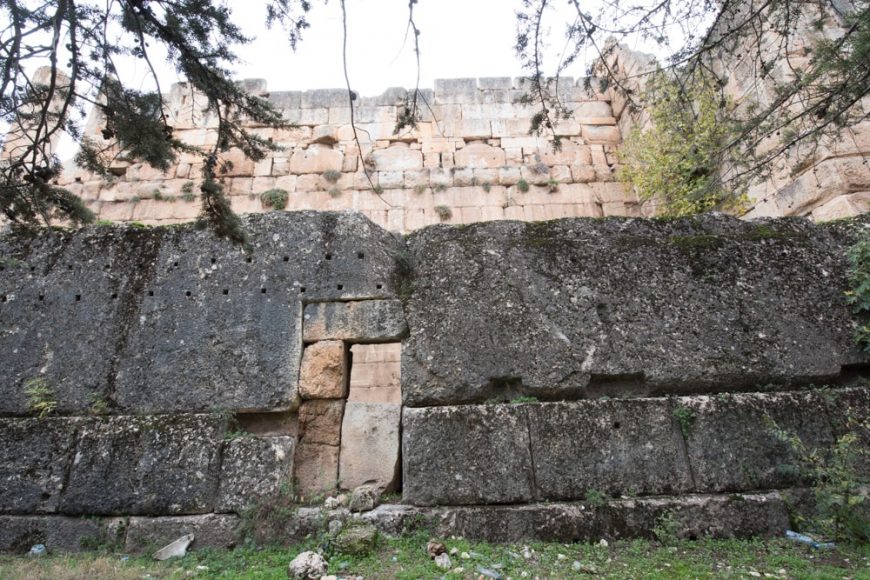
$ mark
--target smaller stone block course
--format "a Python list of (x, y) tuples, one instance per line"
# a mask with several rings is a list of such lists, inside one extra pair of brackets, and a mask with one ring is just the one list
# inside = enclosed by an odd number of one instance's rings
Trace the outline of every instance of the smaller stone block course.
[(582, 499), (591, 491), (617, 496), (627, 493), (646, 495), (683, 493), (692, 490), (692, 480), (679, 433), (672, 420), (670, 404), (665, 398), (610, 401), (587, 401), (576, 403), (526, 404), (538, 493), (541, 499)]
[(77, 430), (86, 422), (81, 420), (57, 418), (0, 419), (0, 513), (16, 513), (27, 514), (56, 512), (60, 501), (60, 495), (64, 487), (66, 473), (73, 460)]
[(33, 545), (41, 543), (46, 546), (48, 553), (78, 552), (92, 549), (97, 545), (112, 544), (123, 539), (123, 521), (119, 519), (105, 519), (52, 516), (0, 516), (0, 553), (26, 554)]
[(402, 421), (403, 501), (414, 505), (508, 503), (528, 502), (534, 498), (535, 488), (529, 435), (525, 410), (519, 406), (496, 405), (432, 408), (404, 408)]
[(220, 448), (226, 425), (225, 419), (214, 415), (181, 415), (141, 417), (119, 416), (92, 422), (82, 429), (74, 460), (60, 507), (60, 512), (72, 515), (157, 514), (193, 514), (211, 511), (217, 489), (220, 463)]
[(685, 415), (684, 427), (689, 459), (694, 470), (697, 489), (709, 492), (733, 491), (790, 487), (810, 483), (801, 479), (796, 457), (788, 445), (777, 437), (774, 430), (780, 429), (800, 437), (808, 449), (827, 448), (834, 441), (824, 396), (817, 392), (797, 393), (757, 393), (679, 398), (678, 407)]
[(328, 445), (313, 443), (298, 443), (294, 463), (294, 477), (296, 484), (296, 490), (305, 497), (318, 495), (335, 490), (338, 478), (339, 458), (339, 447), (334, 445)]
[(288, 436), (266, 437), (255, 437), (247, 436), (229, 441), (224, 444), (219, 487), (215, 507), (216, 512), (238, 512), (282, 491), (282, 486), (288, 486), (291, 481), (295, 438)]
[(341, 341), (320, 341), (306, 347), (304, 351), (300, 370), (299, 393), (303, 399), (339, 399), (347, 396), (346, 369), (347, 365), (345, 344)]
[(239, 517), (227, 514), (204, 514), (206, 515), (149, 518), (145, 517), (131, 517), (129, 522), (124, 545), (124, 551), (132, 553), (141, 553), (159, 548), (187, 534), (194, 534), (194, 540), (190, 547), (191, 550), (210, 548), (226, 549), (235, 547), (238, 540)]

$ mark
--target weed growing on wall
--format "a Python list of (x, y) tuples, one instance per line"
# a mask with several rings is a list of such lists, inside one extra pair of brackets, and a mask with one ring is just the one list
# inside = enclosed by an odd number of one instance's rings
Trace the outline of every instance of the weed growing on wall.
[(324, 180), (330, 183), (336, 183), (341, 177), (341, 172), (334, 170), (327, 170), (323, 172), (322, 177)]
[(452, 217), (452, 210), (448, 206), (444, 205), (439, 205), (434, 208), (435, 212), (442, 221), (446, 221)]
[(870, 352), (870, 322), (868, 322), (870, 311), (870, 238), (865, 237), (853, 245), (848, 252), (848, 257), (850, 264), (848, 275), (851, 289), (845, 293), (847, 301), (852, 307), (854, 313), (862, 316), (864, 321), (856, 328), (855, 339), (865, 352)]
[(642, 200), (658, 200), (661, 214), (667, 216), (685, 216), (714, 210), (737, 212), (746, 206), (748, 199), (743, 192), (724, 188), (719, 173), (726, 161), (723, 157), (725, 147), (736, 132), (736, 124), (732, 121), (734, 105), (722, 96), (718, 82), (710, 75), (698, 75), (691, 84), (683, 86), (667, 73), (660, 71), (650, 77), (645, 89), (644, 99), (649, 105), (650, 125), (644, 130), (635, 130), (628, 135), (618, 154), (623, 165), (619, 173), (619, 178), (630, 185)]
[(684, 438), (688, 438), (692, 426), (696, 418), (695, 413), (689, 408), (682, 405), (677, 405), (672, 412), (675, 419), (676, 419)]
[(24, 382), (24, 392), (28, 400), (28, 409), (40, 418), (42, 418), (54, 412), (57, 406), (56, 396), (54, 390), (45, 378), (30, 378)]
[(530, 185), (525, 179), (521, 179), (517, 182), (516, 186), (519, 192), (523, 193), (527, 193), (530, 189)]
[(277, 210), (285, 209), (289, 198), (288, 191), (278, 188), (265, 191), (261, 195), (261, 200), (264, 206)]
[(864, 443), (870, 435), (870, 421), (858, 421), (847, 411), (847, 431), (836, 440), (832, 449), (809, 449), (799, 436), (778, 427), (773, 421), (769, 421), (769, 427), (777, 438), (787, 444), (795, 455), (801, 474), (814, 483), (812, 489), (815, 501), (815, 513), (808, 523), (810, 531), (844, 542), (863, 543), (870, 541), (870, 521), (868, 517), (867, 487), (870, 483), (859, 472), (870, 460), (870, 452)]

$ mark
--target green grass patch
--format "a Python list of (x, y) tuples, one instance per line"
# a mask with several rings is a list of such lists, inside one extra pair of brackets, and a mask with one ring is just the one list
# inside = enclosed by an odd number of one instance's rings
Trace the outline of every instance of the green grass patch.
[[(373, 553), (363, 556), (329, 554), (329, 573), (341, 576), (361, 576), (367, 579), (478, 578), (478, 567), (496, 571), (506, 578), (562, 578), (588, 576), (616, 578), (746, 578), (754, 576), (784, 578), (843, 578), (870, 579), (870, 547), (841, 545), (834, 550), (818, 550), (783, 539), (767, 540), (720, 540), (678, 541), (671, 546), (645, 540), (610, 542), (607, 546), (596, 544), (527, 543), (498, 545), (455, 538), (440, 538), (451, 552), (452, 569), (444, 572), (426, 554), (427, 533), (420, 532), (399, 538), (386, 538)], [(289, 562), (302, 551), (323, 546), (313, 539), (287, 548), (239, 548), (235, 550), (209, 550), (195, 551), (180, 559), (158, 562), (143, 556), (127, 557), (118, 553), (103, 552), (30, 558), (22, 556), (0, 556), (0, 579), (33, 578), (216, 578), (285, 579)]]

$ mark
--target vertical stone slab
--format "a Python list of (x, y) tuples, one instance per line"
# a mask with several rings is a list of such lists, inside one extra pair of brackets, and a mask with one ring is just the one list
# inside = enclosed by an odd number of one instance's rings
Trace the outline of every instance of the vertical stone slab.
[(519, 406), (503, 405), (482, 405), (427, 408), (404, 408), (402, 424), (403, 501), (415, 505), (452, 505), (514, 503), (528, 502), (534, 497), (535, 487), (526, 411)]
[(294, 446), (294, 438), (287, 436), (275, 437), (244, 437), (224, 443), (219, 489), (215, 506), (215, 512), (237, 512), (253, 505), (262, 500), (280, 492), (282, 486), (291, 483)]
[(348, 398), (349, 402), (384, 403), (401, 403), (401, 343), (387, 343), (385, 344), (356, 344), (351, 347), (352, 363)]
[(316, 342), (306, 347), (303, 353), (300, 371), (299, 394), (304, 399), (339, 399), (347, 396), (347, 381), (346, 377), (347, 367), (346, 347), (342, 341), (333, 340)]
[(567, 403), (523, 404), (528, 413), (535, 473), (541, 500), (583, 500), (588, 492), (606, 493), (613, 496), (624, 494), (676, 494), (691, 490), (692, 483), (679, 432), (673, 420), (667, 399), (608, 400)]
[(309, 497), (331, 492), (336, 489), (338, 474), (339, 446), (307, 443), (300, 443), (297, 448), (294, 463), (294, 477), (297, 492), (304, 497)]
[(367, 483), (373, 484), (386, 491), (392, 491), (397, 487), (398, 481), (400, 438), (401, 405), (393, 403), (375, 403), (347, 402), (342, 425), (339, 476), (340, 488), (351, 489)]
[(677, 399), (677, 405), (683, 415), (688, 452), (698, 492), (714, 492), (785, 488), (808, 483), (801, 476), (793, 449), (775, 435), (775, 428), (799, 436), (808, 449), (825, 449), (833, 443), (833, 436), (824, 397), (817, 392), (783, 392), (687, 397)]

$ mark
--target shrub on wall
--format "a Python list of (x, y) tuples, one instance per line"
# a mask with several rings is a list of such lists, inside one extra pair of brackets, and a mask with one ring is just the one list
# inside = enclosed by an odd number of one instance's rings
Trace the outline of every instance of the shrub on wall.
[(289, 196), (288, 192), (286, 190), (275, 188), (277, 189), (271, 189), (266, 191), (261, 194), (261, 200), (264, 206), (278, 210), (286, 208)]
[(659, 213), (668, 216), (685, 216), (714, 210), (735, 212), (746, 206), (747, 198), (743, 192), (723, 189), (718, 173), (725, 162), (723, 151), (736, 130), (736, 124), (731, 118), (734, 111), (733, 104), (722, 97), (718, 81), (710, 75), (696, 75), (693, 82), (679, 81), (671, 75), (660, 71), (650, 77), (645, 89), (644, 99), (648, 104), (647, 110), (650, 116), (649, 126), (643, 130), (636, 129), (628, 135), (618, 155), (623, 165), (619, 173), (620, 179), (628, 183), (643, 200), (659, 200)]

